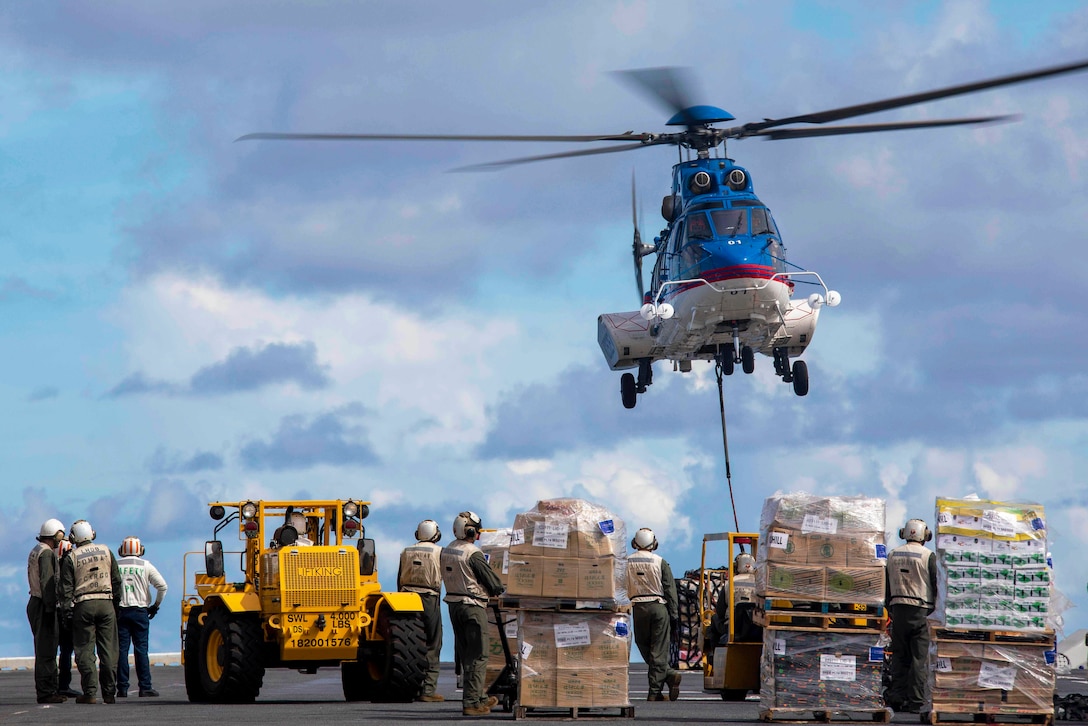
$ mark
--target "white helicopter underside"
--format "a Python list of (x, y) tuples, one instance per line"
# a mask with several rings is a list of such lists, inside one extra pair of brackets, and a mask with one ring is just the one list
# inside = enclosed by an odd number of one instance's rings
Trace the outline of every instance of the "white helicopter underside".
[[(799, 356), (811, 341), (818, 317), (820, 304), (806, 299), (792, 300), (790, 286), (785, 282), (760, 278), (736, 278), (720, 282), (698, 284), (672, 295), (668, 301), (672, 309), (672, 317), (662, 317), (668, 310), (663, 305), (653, 306), (648, 320), (642, 311), (601, 315), (598, 320), (598, 337), (602, 350), (612, 370), (636, 367), (640, 359), (686, 361), (697, 359), (714, 360), (717, 346), (733, 349), (734, 323), (739, 344), (768, 355), (777, 347), (785, 347), (791, 357)], [(652, 310), (661, 311), (662, 315), (654, 315)]]

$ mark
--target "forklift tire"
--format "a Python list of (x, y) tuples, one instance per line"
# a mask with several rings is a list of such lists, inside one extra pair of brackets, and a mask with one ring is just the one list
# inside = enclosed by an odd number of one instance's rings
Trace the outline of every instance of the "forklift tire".
[(374, 697), (377, 683), (369, 677), (365, 662), (351, 661), (343, 661), (341, 665), (341, 674), (342, 686), (345, 700), (349, 702), (366, 701), (370, 700)]
[(253, 614), (234, 614), (219, 606), (207, 613), (201, 633), (197, 662), (201, 685), (209, 703), (252, 703), (258, 696), (263, 683), (264, 669), (262, 662), (262, 630), (258, 618)]
[(184, 680), (188, 700), (193, 703), (206, 703), (209, 699), (201, 683), (199, 660), (200, 656), (201, 626), (198, 620), (203, 611), (198, 607), (194, 607), (190, 611), (186, 624), (183, 646), (184, 656)]
[(369, 658), (366, 664), (369, 673), (364, 676), (374, 681), (375, 688), (371, 701), (406, 703), (413, 701), (422, 690), (428, 667), (426, 642), (423, 621), (418, 613), (395, 614), (384, 608), (379, 615), (378, 629), (384, 640), (378, 656)]
[(738, 702), (745, 700), (748, 692), (747, 689), (722, 689), (720, 693), (723, 701)]

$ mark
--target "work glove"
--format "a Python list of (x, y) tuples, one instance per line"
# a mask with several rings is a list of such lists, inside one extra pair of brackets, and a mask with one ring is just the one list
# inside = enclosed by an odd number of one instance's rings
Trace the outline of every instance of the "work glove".
[(155, 617), (159, 610), (159, 605), (153, 605), (149, 607), (147, 612), (149, 620)]

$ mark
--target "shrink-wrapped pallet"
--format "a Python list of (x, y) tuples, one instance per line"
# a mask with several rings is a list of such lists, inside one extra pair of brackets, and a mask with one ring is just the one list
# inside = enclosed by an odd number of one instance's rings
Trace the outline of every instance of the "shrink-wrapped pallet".
[(523, 610), (518, 612), (518, 647), (521, 658), (519, 678), (519, 705), (529, 707), (605, 707), (628, 706), (628, 666), (631, 642), (630, 615), (618, 612), (563, 612)]
[(936, 503), (936, 545), (938, 568), (938, 592), (933, 620), (950, 628), (977, 630), (1003, 630), (1019, 632), (1043, 632), (1053, 628), (1054, 614), (1051, 607), (1052, 571), (1049, 565), (1044, 511), (1042, 505), (973, 499), (938, 499)]
[(623, 521), (604, 507), (581, 499), (566, 498), (539, 501), (533, 509), (515, 516), (507, 559), (507, 595), (522, 598), (521, 607), (546, 607), (551, 603), (534, 601), (556, 599), (576, 601), (587, 607), (609, 609), (628, 604), (626, 589), (626, 530)]
[(881, 682), (884, 655), (883, 648), (878, 646), (879, 633), (852, 634), (767, 628), (764, 632), (764, 643), (761, 661), (761, 681), (760, 700), (761, 710), (844, 710), (867, 711), (882, 709)]
[(885, 504), (883, 499), (859, 496), (845, 497), (822, 497), (803, 492), (775, 495), (766, 499), (762, 510), (758, 554), (757, 587), (762, 595), (769, 598), (881, 604), (884, 599), (884, 568), (887, 554), (884, 537), (885, 519)]
[(1053, 712), (1053, 698), (1055, 687), (1055, 670), (1047, 662), (1046, 653), (1052, 647), (1049, 643), (975, 642), (948, 642), (941, 639), (939, 629), (930, 644), (930, 686), (933, 710), (938, 713), (972, 712), (1049, 714)]

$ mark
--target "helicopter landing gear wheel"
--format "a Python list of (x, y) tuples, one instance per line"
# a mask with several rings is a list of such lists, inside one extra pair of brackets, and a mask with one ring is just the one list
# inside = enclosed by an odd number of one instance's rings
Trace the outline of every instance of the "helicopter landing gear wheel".
[(749, 346), (744, 346), (741, 350), (741, 359), (742, 369), (746, 375), (753, 373), (755, 363), (753, 349)]
[(807, 367), (807, 363), (802, 360), (797, 360), (793, 363), (792, 372), (792, 381), (794, 393), (798, 396), (806, 396), (809, 390), (809, 381)]
[(733, 357), (731, 354), (722, 356), (721, 360), (722, 370), (723, 374), (729, 376), (733, 374), (735, 369), (735, 362)]
[(635, 379), (633, 373), (624, 373), (621, 377), (621, 397), (624, 408), (629, 409), (633, 409), (637, 403), (637, 397)]

